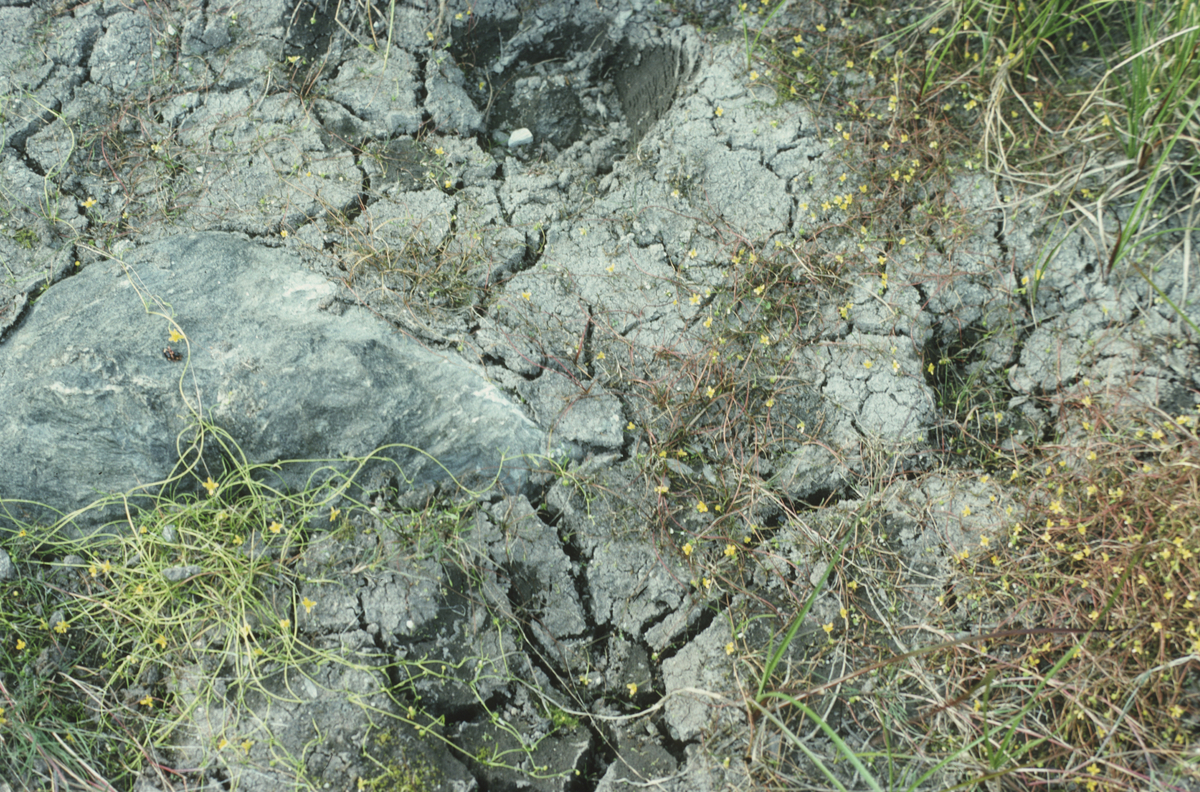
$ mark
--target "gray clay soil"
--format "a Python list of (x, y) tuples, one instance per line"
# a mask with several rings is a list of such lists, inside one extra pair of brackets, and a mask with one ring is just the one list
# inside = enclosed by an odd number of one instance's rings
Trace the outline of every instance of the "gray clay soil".
[[(1046, 248), (1041, 210), (966, 168), (877, 211), (883, 229), (932, 204), (956, 226), (924, 221), (925, 236), (898, 244), (884, 231), (842, 227), (830, 202), (856, 167), (818, 96), (786, 101), (747, 76), (746, 41), (731, 4), (687, 3), (689, 14), (649, 0), (488, 0), (383, 4), (137, 4), (108, 0), (80, 5), (0, 4), (0, 486), (6, 531), (88, 506), (99, 492), (125, 492), (171, 473), (194, 405), (255, 463), (310, 459), (266, 474), (283, 491), (326, 481), (339, 463), (387, 447), (344, 492), (348, 523), (312, 518), (302, 551), (288, 561), (278, 616), (334, 662), (265, 669), (253, 691), (225, 689), (222, 665), (165, 668), (154, 684), (180, 718), (170, 743), (146, 748), (147, 764), (121, 789), (193, 789), (698, 790), (757, 787), (770, 760), (803, 777), (806, 759), (741, 703), (761, 671), (761, 658), (821, 580), (830, 547), (853, 524), (866, 526), (854, 553), (864, 612), (888, 609), (890, 624), (926, 624), (955, 584), (953, 557), (1001, 529), (1006, 492), (947, 447), (947, 394), (930, 370), (946, 357), (1002, 398), (990, 428), (1016, 444), (1054, 429), (1047, 396), (1119, 391), (1128, 409), (1192, 410), (1196, 403), (1196, 338), (1139, 278), (1102, 277), (1094, 244), (1077, 228), (1062, 238), (1032, 306), (1020, 285)], [(831, 680), (857, 660), (824, 651), (847, 581), (835, 578), (815, 602), (783, 661)], [(451, 550), (407, 547), (395, 526), (433, 496), (456, 498), (464, 516)], [(840, 691), (807, 699), (857, 748), (875, 736)], [(723, 397), (709, 353), (755, 366), (752, 386)], [(840, 18), (838, 5), (790, 7), (771, 24), (806, 31)], [(1197, 323), (1200, 305), (1183, 300), (1185, 268), (1165, 262), (1158, 285)], [(58, 560), (0, 554), (0, 577), (11, 584)], [(44, 764), (0, 787), (51, 789)], [(770, 279), (739, 283), (740, 263), (770, 259)], [(833, 763), (833, 743), (808, 723), (807, 749)], [(957, 620), (964, 632), (996, 620), (962, 602)], [(80, 515), (79, 532), (125, 513), (123, 505)], [(898, 653), (934, 637), (903, 631), (889, 639)], [(942, 789), (962, 780), (948, 770), (925, 783)], [(790, 284), (785, 304), (767, 305), (777, 284)], [(128, 501), (135, 510), (159, 493), (142, 490)], [(167, 570), (187, 581), (199, 566)], [(893, 767), (895, 789), (913, 777)], [(717, 509), (743, 504), (736, 521)]]

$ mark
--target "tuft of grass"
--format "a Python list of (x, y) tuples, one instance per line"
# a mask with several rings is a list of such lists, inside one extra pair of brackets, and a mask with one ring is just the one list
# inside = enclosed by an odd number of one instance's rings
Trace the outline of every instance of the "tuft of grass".
[[(1035, 682), (1055, 670), (1055, 684), (1038, 695), (1025, 720), (1046, 737), (1035, 754), (1042, 767), (1060, 768), (1062, 779), (1140, 787), (1161, 767), (1186, 767), (1186, 746), (1193, 744), (1197, 696), (1190, 683), (1200, 666), (1200, 639), (1195, 616), (1200, 594), (1195, 585), (1200, 568), (1200, 537), (1196, 530), (1200, 504), (1200, 442), (1195, 431), (1199, 414), (1173, 416), (1157, 413), (1135, 421), (1119, 420), (1087, 396), (1088, 405), (1075, 404), (1070, 417), (1072, 442), (1043, 448), (1013, 483), (1025, 492), (1024, 519), (1012, 524), (1006, 544), (970, 565), (971, 597), (993, 600), (1019, 621), (1038, 624), (1043, 633), (1022, 642), (992, 645), (990, 655), (1008, 655), (1003, 668)], [(1010, 706), (1027, 692), (1022, 685), (992, 691), (991, 706)]]
[[(301, 629), (306, 615), (322, 604), (300, 593), (304, 584), (322, 582), (303, 575), (297, 564), (316, 530), (355, 534), (353, 522), (378, 513), (343, 496), (366, 459), (344, 476), (330, 468), (302, 493), (284, 493), (263, 483), (268, 468), (248, 463), (227, 434), (201, 423), (167, 487), (137, 514), (84, 536), (70, 527), (69, 517), (52, 526), (21, 525), (6, 546), (20, 574), (0, 584), (0, 729), (6, 748), (0, 755), (0, 776), (28, 785), (72, 782), (100, 789), (128, 788), (144, 770), (171, 768), (173, 748), (197, 707), (239, 706), (250, 712), (250, 701), (278, 699), (272, 679), (329, 662), (368, 669), (364, 659), (325, 647)], [(419, 508), (397, 511), (383, 527), (393, 538), (374, 544), (377, 554), (356, 559), (363, 570), (390, 564), (387, 553), (438, 552), (437, 547), (452, 546), (465, 520), (461, 508), (435, 500)], [(198, 460), (215, 456), (224, 464), (222, 471), (205, 471)], [(376, 780), (399, 783), (402, 778), (388, 769)], [(125, 497), (113, 495), (92, 505), (98, 510)], [(399, 719), (423, 727), (423, 714)], [(303, 780), (302, 762), (289, 760)], [(413, 784), (425, 776), (404, 775)]]

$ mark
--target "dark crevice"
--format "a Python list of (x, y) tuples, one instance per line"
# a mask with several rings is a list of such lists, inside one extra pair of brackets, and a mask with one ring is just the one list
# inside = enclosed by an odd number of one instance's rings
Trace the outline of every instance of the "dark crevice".
[(585, 627), (585, 636), (592, 637), (596, 635), (597, 626), (592, 615), (593, 598), (586, 577), (585, 571), (589, 559), (585, 555), (573, 535), (558, 531), (564, 553), (571, 562), (573, 567), (572, 579), (577, 597), (584, 615)]
[(600, 780), (612, 764), (618, 760), (618, 753), (615, 747), (616, 739), (610, 727), (599, 722), (591, 721), (587, 727), (593, 738), (593, 749), (585, 754), (582, 758), (583, 765), (578, 776), (570, 779), (566, 788), (567, 792), (590, 792), (596, 788)]
[[(684, 647), (700, 636), (703, 632), (709, 628), (718, 615), (720, 603), (709, 603), (701, 608), (699, 614), (682, 632), (669, 646), (658, 652), (658, 663), (652, 668), (656, 678), (656, 685), (662, 686), (662, 680), (657, 678), (661, 673), (661, 668), (664, 661), (673, 657)], [(689, 601), (680, 607), (693, 608), (699, 603), (694, 601)]]
[(659, 743), (675, 760), (681, 764), (685, 764), (687, 760), (686, 753), (686, 749), (689, 743), (685, 742), (674, 737), (670, 734), (670, 730), (663, 717), (658, 717), (653, 722), (658, 733)]
[(1002, 259), (1007, 259), (1009, 254), (1009, 249), (1003, 232), (1004, 224), (1004, 220), (1002, 216), (996, 223), (996, 228), (994, 234), (994, 238), (998, 246), (1000, 253)]
[(546, 525), (557, 530), (562, 518), (562, 513), (551, 510), (548, 506), (543, 503), (536, 512), (539, 519)]
[(232, 789), (232, 781), (228, 771), (217, 769), (213, 769), (208, 772), (208, 779), (216, 781), (220, 787), (227, 792)]

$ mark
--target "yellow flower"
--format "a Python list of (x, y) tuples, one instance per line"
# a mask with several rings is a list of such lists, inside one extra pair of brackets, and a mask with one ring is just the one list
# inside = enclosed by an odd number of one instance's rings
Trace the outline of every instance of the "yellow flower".
[(962, 512), (963, 516), (970, 516), (972, 512), (969, 506), (965, 506)]
[(219, 488), (219, 485), (215, 483), (210, 475), (203, 484), (204, 487), (207, 491), (209, 496), (212, 497)]
[(864, 367), (868, 369), (872, 368), (874, 362), (869, 359), (863, 362)]
[(443, 155), (444, 153), (444, 149), (440, 146), (435, 149), (435, 154), (439, 156)]
[(699, 294), (692, 294), (690, 298), (690, 303), (693, 305), (697, 305), (701, 302), (701, 298)]
[(217, 744), (217, 750), (222, 750), (230, 744), (226, 738), (222, 737)]
[(160, 634), (157, 639), (153, 642), (158, 645), (160, 649), (165, 649), (168, 642), (165, 634)]
[(669, 490), (667, 485), (661, 484), (656, 486), (654, 490), (657, 494), (663, 495), (667, 494)]
[(139, 700), (139, 704), (148, 707), (153, 707), (153, 699), (148, 693), (145, 697)]
[(98, 202), (93, 197), (89, 197), (88, 199), (83, 202), (82, 206), (85, 208), (90, 208)]
[(22, 651), (27, 646), (26, 642), (22, 639), (18, 638), (16, 642), (16, 651)]
[(822, 629), (828, 634), (831, 634), (834, 628), (834, 626), (832, 622), (822, 625)]
[(600, 351), (596, 353), (595, 358), (597, 360), (603, 360), (607, 357), (603, 351)]
[(730, 642), (726, 644), (725, 649), (727, 655), (732, 655), (736, 648), (734, 642)]
[(736, 545), (730, 543), (725, 546), (724, 554), (728, 557), (736, 557), (737, 551)]
[(723, 116), (723, 112), (724, 112), (722, 107), (718, 107), (714, 112), (717, 117), (719, 117)]
[(242, 750), (248, 754), (253, 744), (254, 744), (252, 740), (247, 739), (241, 743)]
[(289, 619), (282, 619), (279, 623), (281, 630), (289, 630), (291, 623)]
[(824, 25), (818, 24), (817, 27), (818, 32), (826, 32), (826, 28)]
[(283, 526), (277, 521), (273, 521), (269, 524), (268, 529), (272, 534), (279, 534), (281, 531)]
[(287, 229), (283, 229), (282, 231), (281, 229), (280, 236), (284, 238), (285, 238), (289, 235)]
[(68, 622), (64, 620), (60, 620), (54, 627), (54, 631), (60, 634), (65, 634), (71, 628)]
[(708, 512), (708, 508), (704, 501), (698, 501), (696, 505), (696, 510), (700, 513), (704, 513)]
[(183, 335), (176, 330), (177, 329), (172, 329), (169, 334), (169, 343), (176, 343), (182, 339), (183, 339)]
[(637, 694), (638, 687), (636, 683), (630, 683), (626, 686), (630, 694), (631, 698)]
[(305, 609), (306, 614), (310, 614), (312, 609), (316, 602), (311, 600), (306, 595), (302, 600), (302, 604)]
[(689, 542), (690, 543), (685, 543), (681, 549), (685, 556), (685, 557), (690, 556), (694, 549), (693, 545)]
[(340, 509), (335, 508), (331, 507), (329, 519), (331, 523), (335, 521), (339, 516), (340, 514)]
[(709, 398), (713, 398), (715, 395), (715, 390), (712, 386), (708, 386), (706, 390), (706, 396)]

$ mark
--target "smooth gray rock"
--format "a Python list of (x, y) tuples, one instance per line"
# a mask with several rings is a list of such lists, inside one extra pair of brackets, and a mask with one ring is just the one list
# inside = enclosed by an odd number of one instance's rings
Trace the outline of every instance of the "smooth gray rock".
[[(290, 252), (258, 246), (236, 235), (210, 233), (170, 238), (137, 251), (126, 260), (97, 263), (47, 290), (0, 349), (0, 476), (4, 497), (45, 502), (59, 509), (78, 509), (101, 493), (141, 487), (153, 493), (177, 461), (176, 439), (198, 415), (229, 432), (251, 462), (363, 456), (386, 444), (405, 444), (384, 452), (400, 466), (378, 471), (421, 486), (454, 476), (467, 485), (484, 486), (495, 476), (508, 489), (519, 489), (527, 478), (520, 456), (542, 451), (542, 432), (483, 376), (482, 369), (422, 347), (367, 311), (338, 302), (336, 285), (300, 266)], [(187, 364), (168, 362), (162, 353), (172, 326), (165, 317), (172, 316), (188, 339), (175, 345)], [(319, 462), (285, 467), (279, 474), (284, 486), (303, 487)]]

